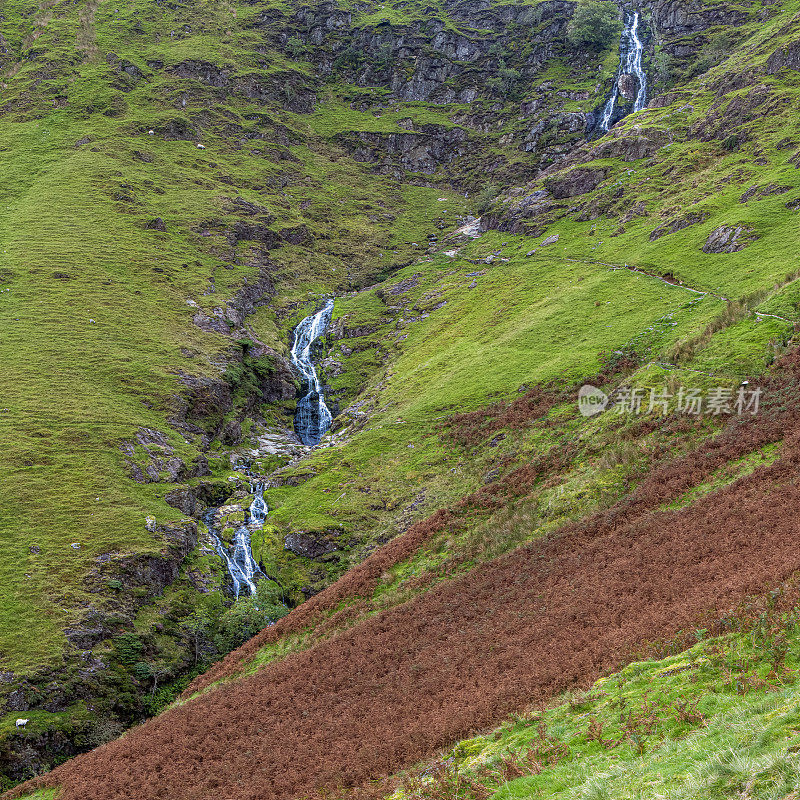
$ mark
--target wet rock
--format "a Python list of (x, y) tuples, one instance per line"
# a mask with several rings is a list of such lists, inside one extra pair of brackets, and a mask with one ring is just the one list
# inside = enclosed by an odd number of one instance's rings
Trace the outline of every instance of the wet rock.
[(733, 253), (743, 249), (758, 238), (754, 228), (744, 223), (733, 226), (721, 226), (712, 231), (702, 248), (704, 253)]
[(631, 73), (621, 73), (617, 80), (617, 84), (620, 95), (627, 101), (632, 101), (635, 99), (639, 86), (639, 82), (637, 76)]
[(145, 223), (145, 228), (151, 230), (166, 231), (166, 226), (162, 218), (158, 217)]

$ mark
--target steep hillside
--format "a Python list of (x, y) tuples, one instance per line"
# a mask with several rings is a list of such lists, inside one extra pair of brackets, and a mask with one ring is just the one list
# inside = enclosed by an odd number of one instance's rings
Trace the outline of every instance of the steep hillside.
[[(0, 687), (7, 719), (41, 712), (42, 734), (31, 751), (30, 736), (6, 744), (2, 764), (10, 778), (24, 777), (44, 764), (101, 741), (164, 702), (162, 686), (225, 653), (344, 568), (337, 560), (322, 570), (283, 547), (288, 528), (265, 529), (269, 551), (260, 554), (277, 579), (261, 604), (246, 601), (230, 611), (221, 563), (202, 530), (202, 509), (247, 496), (243, 457), (266, 473), (302, 452), (290, 432), (297, 387), (287, 359), (291, 328), (322, 296), (346, 294), (411, 261), (441, 229), (450, 229), (473, 203), (465, 197), (495, 162), (499, 186), (512, 174), (533, 177), (536, 165), (496, 121), (507, 118), (518, 139), (526, 123), (501, 87), (476, 83), (476, 70), (494, 69), (507, 53), (518, 95), (545, 84), (552, 69), (581, 77), (563, 40), (570, 4), (496, 9), (420, 7), (393, 20), (329, 6), (132, 4), (121, 7), (90, 3), (3, 3), (0, 41), (3, 70), (0, 123), (3, 159), (0, 281), (3, 286), (3, 535), (0, 539)], [(348, 377), (350, 397), (381, 365), (365, 359)], [(573, 100), (539, 89), (546, 106), (556, 114)], [(565, 147), (581, 135), (574, 122), (549, 144)], [(291, 529), (300, 536), (316, 522), (310, 513), (293, 518)], [(607, 51), (581, 56), (581, 66), (613, 57), (613, 41)], [(527, 149), (549, 159), (547, 147)]]
[[(793, 535), (796, 472), (798, 267), (794, 244), (800, 200), (798, 4), (652, 2), (637, 8), (569, 3), (143, 4), (4, 3), (0, 8), (0, 144), (4, 157), (0, 223), (3, 385), (0, 571), (0, 788), (34, 776), (79, 752), (112, 742), (47, 774), (35, 787), (63, 787), (62, 797), (284, 797), (352, 790), (407, 796), (485, 796), (520, 770), (543, 776), (569, 762), (553, 740), (515, 732), (507, 749), (467, 742), (441, 768), (413, 764), (568, 688), (585, 687), (663, 638), (681, 649), (698, 626), (722, 634), (727, 611), (786, 582), (798, 568)], [(300, 387), (289, 360), (293, 328), (334, 296), (333, 323), (314, 351), (334, 420), (331, 432), (314, 449), (300, 444), (291, 427)], [(270, 515), (251, 537), (263, 576), (256, 596), (234, 600), (208, 525), (236, 526), (252, 499), (254, 474), (262, 484)], [(635, 114), (622, 78), (609, 132), (602, 115), (619, 61), (619, 36), (637, 12), (649, 105)], [(497, 797), (557, 796), (551, 778), (520, 778)], [(587, 382), (613, 398), (605, 414), (580, 415), (577, 389)], [(721, 401), (700, 415), (676, 407), (687, 389)], [(642, 760), (655, 741), (631, 724), (618, 733)], [(768, 672), (755, 652), (757, 679), (793, 687), (784, 658)], [(787, 620), (770, 617), (770, 636), (794, 643)], [(712, 711), (698, 707), (677, 719), (694, 730)], [(714, 714), (759, 713), (734, 698)], [(684, 750), (675, 769), (693, 770), (698, 753)], [(792, 731), (788, 721), (773, 736), (776, 754)], [(121, 731), (170, 705), (179, 702), (119, 740)], [(761, 408), (735, 406), (760, 388)], [(526, 765), (506, 753), (536, 746)], [(722, 656), (710, 683), (734, 670)], [(608, 750), (597, 728), (585, 741)], [(699, 646), (724, 654), (729, 640)]]

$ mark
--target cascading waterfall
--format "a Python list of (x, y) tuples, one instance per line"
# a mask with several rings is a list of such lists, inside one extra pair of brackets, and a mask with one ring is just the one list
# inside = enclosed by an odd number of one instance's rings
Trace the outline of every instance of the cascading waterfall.
[(312, 344), (327, 330), (335, 302), (330, 298), (319, 312), (304, 319), (295, 329), (293, 345), (291, 349), (291, 360), (303, 379), (304, 383), (308, 390), (304, 397), (299, 401), (295, 417), (295, 428), (299, 437), (303, 444), (312, 446), (317, 444), (330, 426), (333, 417), (325, 402), (324, 394), (311, 357)]
[[(295, 329), (291, 360), (303, 378), (309, 390), (298, 404), (295, 420), (295, 427), (302, 442), (307, 445), (316, 445), (331, 425), (332, 416), (325, 402), (324, 395), (317, 373), (311, 358), (311, 346), (325, 331), (329, 325), (334, 303), (331, 298), (319, 312), (304, 319)], [(232, 545), (226, 546), (214, 524), (214, 517), (218, 508), (209, 509), (204, 518), (209, 532), (215, 543), (216, 550), (225, 563), (233, 585), (236, 600), (245, 588), (251, 596), (256, 594), (256, 580), (260, 577), (266, 577), (253, 556), (251, 546), (251, 533), (263, 527), (269, 509), (263, 496), (264, 483), (254, 482), (250, 487), (254, 495), (245, 523), (236, 529)], [(244, 471), (252, 478), (249, 471)]]
[(620, 63), (614, 79), (611, 94), (603, 110), (599, 126), (600, 130), (604, 132), (609, 130), (620, 93), (620, 83), (628, 76), (634, 76), (637, 82), (637, 88), (634, 96), (626, 99), (633, 100), (633, 112), (640, 111), (645, 105), (647, 98), (647, 82), (646, 75), (642, 67), (643, 44), (638, 35), (639, 17), (639, 12), (632, 12), (626, 15), (620, 45)]
[(210, 509), (204, 518), (209, 532), (214, 540), (217, 552), (225, 563), (232, 582), (235, 597), (237, 600), (245, 587), (251, 596), (256, 594), (256, 580), (258, 576), (265, 577), (253, 556), (251, 548), (251, 532), (262, 528), (268, 511), (263, 495), (264, 487), (262, 483), (252, 483), (251, 488), (255, 496), (249, 508), (246, 522), (235, 530), (232, 546), (226, 546), (215, 527), (213, 518), (217, 508)]

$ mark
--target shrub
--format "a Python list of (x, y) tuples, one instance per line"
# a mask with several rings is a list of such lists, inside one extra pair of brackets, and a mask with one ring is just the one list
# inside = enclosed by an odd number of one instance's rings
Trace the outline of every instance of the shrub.
[(613, 42), (615, 46), (621, 32), (621, 25), (616, 4), (594, 0), (579, 0), (574, 14), (568, 25), (567, 32), (568, 41), (574, 46), (590, 48), (598, 51), (609, 47)]

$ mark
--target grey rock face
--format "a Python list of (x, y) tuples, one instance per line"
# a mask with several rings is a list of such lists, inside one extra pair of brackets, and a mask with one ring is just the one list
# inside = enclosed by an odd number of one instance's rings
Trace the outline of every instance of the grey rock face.
[(347, 134), (338, 137), (342, 144), (349, 149), (355, 160), (376, 164), (380, 172), (401, 177), (405, 170), (427, 174), (434, 174), (440, 166), (454, 160), (464, 153), (467, 146), (467, 132), (461, 128), (447, 129), (441, 126), (423, 126), (418, 132), (407, 132), (387, 134), (363, 132)]
[(766, 65), (768, 74), (772, 75), (778, 72), (782, 69), (800, 70), (800, 41), (776, 49), (768, 59)]
[(617, 82), (618, 88), (621, 95), (625, 100), (630, 101), (635, 99), (639, 86), (639, 82), (636, 76), (630, 73), (623, 73), (619, 75)]
[(751, 226), (742, 223), (735, 226), (721, 226), (712, 231), (702, 249), (706, 253), (733, 253), (743, 249), (759, 237)]

